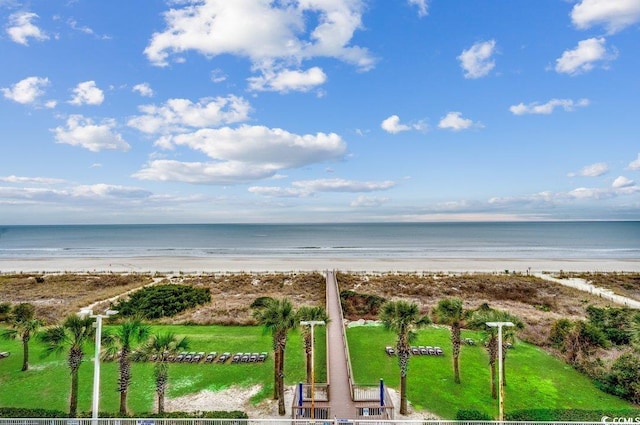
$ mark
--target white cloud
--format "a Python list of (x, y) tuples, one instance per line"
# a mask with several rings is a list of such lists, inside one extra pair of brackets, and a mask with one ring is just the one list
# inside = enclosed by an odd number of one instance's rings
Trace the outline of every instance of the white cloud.
[(145, 82), (143, 83), (137, 84), (133, 86), (132, 91), (139, 93), (141, 96), (146, 97), (152, 97), (154, 96), (154, 92), (149, 83)]
[(73, 96), (69, 103), (80, 106), (84, 104), (93, 105), (100, 105), (104, 100), (104, 94), (102, 90), (97, 87), (95, 81), (87, 81), (78, 84), (73, 90)]
[(50, 84), (48, 78), (43, 78), (33, 76), (35, 77), (28, 77), (15, 84), (10, 88), (3, 88), (1, 89), (5, 97), (18, 103), (25, 104), (33, 103), (44, 94), (43, 88)]
[(220, 69), (215, 69), (211, 71), (211, 81), (215, 83), (219, 83), (224, 81), (228, 78), (227, 77), (224, 72)]
[(438, 127), (442, 129), (449, 129), (454, 131), (458, 131), (468, 129), (474, 126), (479, 127), (483, 126), (481, 124), (475, 123), (470, 119), (462, 118), (462, 112), (452, 111), (440, 120)]
[(279, 71), (265, 70), (261, 76), (248, 78), (250, 90), (261, 91), (275, 91), (283, 93), (291, 91), (297, 91), (306, 92), (326, 82), (327, 76), (320, 67), (313, 67), (305, 71), (295, 70), (283, 70)]
[(614, 180), (612, 184), (612, 188), (617, 189), (623, 188), (630, 187), (635, 185), (635, 182), (623, 176), (619, 176)]
[(195, 103), (187, 99), (170, 99), (162, 106), (148, 105), (139, 106), (139, 110), (144, 114), (130, 119), (128, 125), (148, 134), (163, 133), (178, 131), (185, 131), (190, 128), (208, 127), (240, 122), (247, 120), (250, 109), (249, 103), (241, 97), (230, 95), (226, 97), (204, 98)]
[(575, 49), (563, 52), (562, 56), (556, 60), (555, 70), (559, 73), (565, 73), (571, 75), (575, 75), (592, 70), (597, 62), (604, 62), (606, 68), (606, 63), (617, 58), (617, 53), (613, 52), (608, 52), (605, 45), (607, 40), (603, 37), (599, 38), (592, 38), (580, 41)]
[(133, 177), (143, 180), (158, 181), (174, 181), (197, 184), (218, 184), (223, 185), (244, 183), (267, 178), (273, 176), (278, 168), (265, 164), (246, 163), (237, 161), (213, 162), (183, 162), (172, 160), (154, 160), (141, 170), (133, 174)]
[(389, 197), (370, 197), (363, 195), (361, 195), (351, 202), (351, 207), (357, 208), (372, 207), (376, 207), (389, 202)]
[(568, 196), (577, 199), (602, 199), (610, 197), (614, 195), (610, 192), (602, 189), (596, 188), (587, 188), (581, 187), (573, 190), (567, 193)]
[(79, 115), (72, 115), (67, 119), (66, 128), (58, 127), (52, 130), (58, 143), (68, 144), (74, 146), (79, 146), (94, 152), (98, 152), (106, 149), (126, 151), (130, 150), (130, 145), (124, 140), (120, 134), (114, 131), (116, 124), (114, 120), (109, 119), (104, 121), (100, 124), (94, 124), (93, 120)]
[(474, 79), (486, 76), (495, 66), (495, 61), (491, 58), (495, 52), (496, 44), (495, 39), (483, 42), (478, 42), (476, 43), (468, 49), (463, 51), (458, 58), (462, 68), (465, 72), (463, 77), (470, 79)]
[[(207, 57), (230, 54), (247, 57), (252, 61), (254, 70), (263, 72), (267, 70), (278, 71), (292, 64), (299, 65), (302, 61), (316, 57), (329, 57), (353, 64), (363, 71), (373, 68), (374, 60), (366, 48), (350, 45), (354, 32), (361, 28), (362, 2), (351, 0), (334, 0), (320, 2), (316, 0), (291, 0), (276, 2), (260, 0), (204, 0), (197, 2), (181, 2), (185, 7), (172, 9), (164, 13), (166, 30), (154, 33), (144, 53), (154, 65), (166, 66), (171, 55), (180, 57), (183, 52), (195, 51)], [(316, 25), (311, 28), (306, 28), (311, 21)]]
[(294, 168), (325, 161), (338, 159), (343, 156), (346, 150), (346, 145), (340, 136), (334, 133), (327, 134), (323, 133), (299, 135), (291, 133), (281, 129), (262, 126), (253, 126), (243, 125), (237, 128), (224, 127), (217, 129), (201, 129), (191, 133), (173, 136), (170, 141), (173, 146), (185, 146), (203, 153), (212, 159), (257, 164), (268, 164), (275, 169)]
[(9, 24), (6, 31), (10, 38), (15, 42), (24, 45), (28, 45), (28, 39), (32, 38), (39, 41), (46, 40), (50, 37), (38, 27), (31, 22), (39, 17), (37, 14), (30, 12), (18, 12), (9, 16)]
[(590, 28), (595, 25), (601, 24), (606, 28), (609, 33), (614, 33), (619, 31), (630, 25), (640, 21), (640, 2), (636, 0), (582, 0), (573, 7), (571, 14), (572, 21), (577, 28), (582, 29)]
[(417, 7), (418, 9), (418, 16), (423, 17), (428, 15), (428, 1), (426, 0), (408, 0), (408, 3)]
[(640, 152), (637, 159), (629, 163), (628, 168), (629, 169), (635, 171), (636, 171), (640, 170)]
[(568, 176), (571, 177), (579, 176), (586, 177), (598, 177), (605, 174), (609, 171), (609, 166), (605, 163), (596, 163), (583, 167), (579, 172), (575, 173), (569, 173)]
[(38, 177), (23, 177), (12, 175), (9, 176), (3, 176), (5, 177), (0, 176), (0, 182), (10, 183), (27, 184), (43, 184), (47, 185), (58, 184), (65, 182), (61, 179), (48, 178)]
[(273, 129), (262, 126), (250, 126), (244, 125), (237, 128), (202, 129), (192, 133), (167, 136), (163, 141), (163, 148), (186, 147), (203, 153), (214, 161), (207, 162), (182, 162), (166, 160), (157, 160), (152, 162), (133, 176), (146, 180), (179, 181), (192, 183), (229, 184), (253, 181), (275, 176), (283, 169), (297, 168), (320, 162), (340, 159), (345, 153), (346, 145), (339, 135), (333, 133), (329, 134), (322, 133), (299, 135), (280, 129)]
[(397, 185), (394, 181), (389, 181), (376, 182), (366, 181), (355, 181), (336, 178), (332, 179), (323, 179), (300, 181), (293, 182), (289, 188), (275, 187), (266, 187), (256, 186), (248, 188), (250, 192), (259, 195), (271, 197), (307, 197), (319, 192), (345, 192), (349, 193), (368, 192), (387, 190)]
[(389, 133), (395, 134), (401, 132), (410, 130), (411, 128), (409, 125), (400, 124), (400, 119), (398, 115), (393, 115), (383, 120), (380, 127)]
[(535, 114), (550, 114), (554, 111), (556, 107), (560, 107), (567, 111), (572, 111), (577, 107), (586, 107), (590, 103), (588, 99), (581, 99), (577, 101), (569, 99), (556, 99), (554, 98), (543, 104), (536, 102), (530, 103), (526, 105), (523, 103), (516, 105), (512, 105), (509, 109), (514, 115)]

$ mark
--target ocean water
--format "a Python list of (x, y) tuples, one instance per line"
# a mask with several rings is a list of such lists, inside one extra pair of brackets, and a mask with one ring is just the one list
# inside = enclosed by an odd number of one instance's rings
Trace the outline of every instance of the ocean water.
[(501, 223), (369, 223), (347, 224), (186, 224), (164, 225), (92, 225), (0, 226), (0, 258), (113, 257), (176, 256), (199, 257), (273, 257), (296, 258), (304, 257), (383, 258), (448, 258), (625, 259), (640, 259), (640, 222), (505, 222)]

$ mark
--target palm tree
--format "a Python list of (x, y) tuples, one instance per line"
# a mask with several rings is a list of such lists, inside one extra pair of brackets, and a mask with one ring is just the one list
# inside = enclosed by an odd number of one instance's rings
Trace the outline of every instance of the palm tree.
[(40, 335), (40, 339), (46, 346), (44, 353), (45, 356), (54, 353), (59, 353), (68, 348), (68, 363), (71, 373), (71, 389), (69, 415), (72, 417), (77, 417), (78, 392), (78, 372), (84, 356), (84, 346), (94, 338), (95, 330), (93, 327), (93, 318), (86, 316), (81, 317), (74, 315), (67, 317), (61, 325), (48, 329)]
[(451, 329), (452, 352), (453, 358), (454, 380), (456, 383), (460, 383), (459, 358), (461, 343), (461, 329), (464, 325), (465, 321), (469, 314), (463, 307), (462, 300), (458, 298), (452, 298), (439, 301), (433, 312), (433, 318), (435, 323), (449, 325)]
[(29, 366), (29, 342), (31, 338), (44, 323), (40, 320), (35, 318), (35, 307), (29, 303), (22, 303), (14, 307), (9, 316), (8, 322), (11, 328), (4, 331), (0, 334), (4, 339), (14, 339), (18, 337), (21, 339), (23, 347), (23, 363), (21, 371), (27, 371)]
[(131, 380), (131, 371), (132, 353), (136, 344), (143, 343), (149, 338), (150, 332), (150, 328), (146, 325), (138, 318), (128, 319), (120, 325), (114, 333), (106, 329), (103, 339), (106, 348), (104, 355), (107, 358), (113, 359), (117, 358), (119, 363), (119, 369), (118, 390), (120, 394), (120, 400), (119, 413), (123, 415), (127, 415), (127, 398), (128, 390)]
[(186, 337), (179, 338), (174, 334), (170, 332), (162, 334), (155, 334), (140, 348), (135, 357), (138, 360), (148, 360), (150, 359), (155, 361), (154, 371), (157, 400), (157, 412), (160, 414), (164, 413), (164, 405), (165, 397), (168, 381), (168, 368), (170, 361), (178, 352), (188, 349), (189, 342)]
[(396, 346), (400, 371), (400, 395), (401, 399), (400, 414), (406, 415), (408, 410), (407, 405), (407, 396), (406, 392), (407, 384), (407, 376), (410, 351), (410, 342), (415, 336), (415, 329), (429, 322), (427, 317), (420, 318), (417, 304), (399, 300), (388, 302), (384, 305), (380, 314), (380, 318), (385, 328), (396, 333), (398, 338)]
[(287, 334), (289, 330), (295, 327), (296, 314), (292, 304), (288, 299), (274, 299), (271, 301), (267, 301), (264, 307), (255, 309), (253, 314), (258, 323), (262, 325), (267, 332), (271, 332), (273, 340), (274, 354), (274, 399), (278, 398), (278, 410), (280, 415), (285, 415), (284, 392), (284, 355), (287, 339)]
[(506, 348), (508, 343), (513, 341), (516, 329), (521, 329), (525, 326), (519, 318), (504, 311), (492, 309), (488, 304), (485, 303), (472, 313), (468, 324), (470, 327), (483, 330), (487, 336), (486, 346), (489, 356), (489, 363), (491, 379), (492, 398), (497, 399), (496, 370), (496, 365), (498, 354), (498, 328), (487, 326), (486, 322), (510, 322), (514, 323), (515, 327), (503, 327), (503, 355), (502, 359), (503, 375), (503, 385), (506, 385), (505, 372)]
[[(325, 308), (318, 306), (314, 307), (304, 306), (298, 309), (296, 322), (305, 321), (324, 321), (326, 325), (329, 322), (329, 318), (325, 309)], [(311, 331), (309, 326), (301, 326), (304, 342), (306, 358), (306, 382), (310, 384), (311, 380), (312, 367), (311, 360), (311, 352), (314, 342), (311, 338)]]

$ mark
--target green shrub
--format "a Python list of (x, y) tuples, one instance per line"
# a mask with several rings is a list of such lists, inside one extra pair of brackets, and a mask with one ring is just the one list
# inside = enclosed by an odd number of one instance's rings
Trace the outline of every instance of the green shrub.
[[(190, 412), (166, 412), (162, 414), (146, 412), (135, 416), (141, 418), (194, 418), (217, 419), (248, 419), (248, 416), (244, 411), (212, 411)], [(22, 408), (0, 407), (0, 418), (68, 418), (68, 412), (38, 408)], [(123, 416), (116, 412), (99, 412), (99, 418), (118, 418)], [(92, 418), (91, 412), (81, 412), (79, 418)]]
[(612, 410), (594, 410), (572, 409), (526, 409), (509, 412), (505, 415), (505, 419), (509, 421), (545, 421), (568, 422), (601, 422), (603, 417), (616, 418), (633, 418), (640, 417), (640, 409)]
[(121, 301), (114, 306), (114, 309), (118, 310), (121, 316), (128, 316), (141, 315), (147, 319), (155, 319), (163, 317), (170, 317), (190, 308), (207, 303), (211, 301), (211, 294), (209, 290), (205, 288), (196, 288), (188, 285), (168, 284), (144, 288), (132, 294), (128, 300)]
[(52, 418), (67, 417), (69, 412), (65, 412), (56, 410), (51, 410), (40, 408), (22, 408), (4, 407), (0, 407), (0, 417), (5, 418)]
[(463, 421), (490, 421), (494, 419), (484, 412), (476, 410), (470, 409), (460, 409), (456, 414), (456, 420)]

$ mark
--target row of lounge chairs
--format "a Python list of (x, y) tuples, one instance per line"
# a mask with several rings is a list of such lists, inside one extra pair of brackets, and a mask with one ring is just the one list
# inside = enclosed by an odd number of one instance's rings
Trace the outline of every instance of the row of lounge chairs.
[[(172, 362), (183, 363), (198, 363), (202, 362), (209, 363), (226, 363), (229, 359), (233, 363), (264, 362), (268, 356), (268, 352), (256, 353), (238, 353), (233, 355), (229, 352), (225, 352), (218, 356), (218, 352), (210, 352), (206, 355), (205, 352), (181, 352), (175, 356), (171, 356), (167, 359)], [(155, 361), (156, 357), (150, 360)]]
[[(440, 347), (436, 346), (435, 347), (429, 346), (411, 346), (410, 349), (412, 355), (443, 355), (444, 353)], [(390, 356), (396, 355), (395, 349), (390, 346), (385, 347), (385, 352)]]

